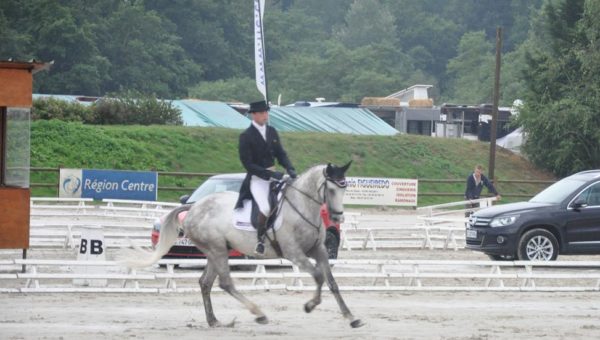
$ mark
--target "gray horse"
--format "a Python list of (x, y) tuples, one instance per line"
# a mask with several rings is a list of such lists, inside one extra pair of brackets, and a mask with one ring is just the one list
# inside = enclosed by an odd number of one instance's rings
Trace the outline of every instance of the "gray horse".
[[(343, 316), (350, 320), (350, 325), (355, 328), (363, 325), (360, 319), (355, 319), (341, 296), (336, 282), (331, 272), (326, 249), (324, 244), (325, 230), (321, 225), (319, 212), (322, 204), (326, 203), (331, 219), (338, 222), (343, 218), (343, 196), (346, 188), (345, 173), (351, 162), (341, 167), (329, 164), (312, 167), (287, 185), (280, 208), (282, 216), (282, 225), (275, 233), (269, 229), (268, 235), (269, 239), (275, 239), (277, 243), (266, 242), (265, 258), (278, 258), (278, 247), (281, 255), (312, 275), (317, 283), (314, 297), (303, 306), (307, 314), (321, 303), (321, 290), (325, 279), (338, 304)], [(178, 213), (189, 210), (183, 224), (183, 228), (187, 237), (207, 256), (207, 264), (199, 281), (202, 293), (207, 322), (212, 327), (221, 326), (213, 311), (210, 294), (215, 278), (219, 276), (219, 287), (244, 304), (256, 318), (256, 323), (267, 324), (268, 320), (264, 313), (253, 303), (236, 290), (231, 279), (228, 258), (229, 246), (245, 254), (253, 255), (256, 238), (255, 231), (244, 231), (233, 228), (233, 210), (238, 194), (230, 192), (222, 192), (207, 196), (192, 205), (184, 205), (175, 209), (167, 215), (161, 231), (159, 241), (154, 251), (146, 259), (136, 256), (125, 263), (131, 267), (140, 267), (152, 265), (163, 257), (168, 251), (178, 237)], [(316, 265), (312, 264), (308, 257), (315, 259)]]

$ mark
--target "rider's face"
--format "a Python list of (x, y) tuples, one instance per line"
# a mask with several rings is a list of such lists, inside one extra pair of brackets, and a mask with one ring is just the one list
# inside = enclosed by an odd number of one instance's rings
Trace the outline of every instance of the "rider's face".
[(262, 111), (258, 112), (254, 112), (252, 115), (253, 121), (262, 126), (266, 124), (268, 120), (268, 111)]

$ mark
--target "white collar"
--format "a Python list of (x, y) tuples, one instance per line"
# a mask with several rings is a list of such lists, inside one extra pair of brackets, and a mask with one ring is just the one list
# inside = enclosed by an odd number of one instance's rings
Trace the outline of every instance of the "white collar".
[(266, 124), (261, 126), (254, 121), (251, 121), (252, 125), (258, 130), (265, 141), (266, 141), (266, 129), (267, 125)]

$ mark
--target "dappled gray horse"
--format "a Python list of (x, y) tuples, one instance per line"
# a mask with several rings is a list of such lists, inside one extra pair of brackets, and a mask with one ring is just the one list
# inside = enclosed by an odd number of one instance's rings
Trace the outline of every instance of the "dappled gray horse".
[[(351, 327), (359, 327), (364, 324), (359, 319), (355, 319), (341, 296), (336, 282), (331, 272), (326, 249), (324, 244), (325, 230), (321, 225), (319, 210), (322, 204), (326, 203), (328, 211), (332, 220), (339, 222), (343, 215), (343, 196), (346, 188), (345, 173), (351, 162), (342, 167), (329, 164), (312, 167), (286, 186), (280, 210), (282, 221), (281, 227), (274, 232), (270, 229), (268, 233), (269, 239), (275, 239), (283, 257), (291, 261), (314, 277), (316, 284), (314, 297), (305, 304), (304, 309), (308, 313), (321, 303), (321, 290), (325, 279), (338, 304), (343, 316), (350, 320)], [(130, 267), (148, 266), (158, 261), (166, 254), (178, 237), (178, 213), (189, 210), (183, 224), (185, 234), (207, 257), (207, 264), (199, 281), (202, 293), (207, 321), (211, 327), (221, 325), (214, 314), (210, 294), (215, 278), (219, 276), (219, 286), (246, 306), (256, 317), (255, 321), (264, 325), (269, 321), (263, 312), (236, 289), (233, 284), (228, 263), (228, 245), (245, 254), (253, 254), (256, 238), (255, 231), (243, 231), (233, 227), (233, 210), (238, 194), (230, 192), (222, 192), (207, 196), (192, 205), (184, 205), (175, 209), (167, 215), (161, 231), (159, 241), (154, 251), (146, 258), (134, 257), (125, 262)], [(275, 258), (279, 256), (272, 242), (266, 242), (265, 258)], [(309, 257), (316, 260), (315, 266), (309, 261)]]

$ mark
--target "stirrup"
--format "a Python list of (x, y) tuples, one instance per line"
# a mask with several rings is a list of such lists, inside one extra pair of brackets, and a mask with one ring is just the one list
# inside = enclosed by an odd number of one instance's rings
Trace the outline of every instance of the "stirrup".
[(254, 250), (255, 255), (264, 255), (265, 251), (264, 243), (262, 242), (258, 242), (255, 248), (255, 252)]

